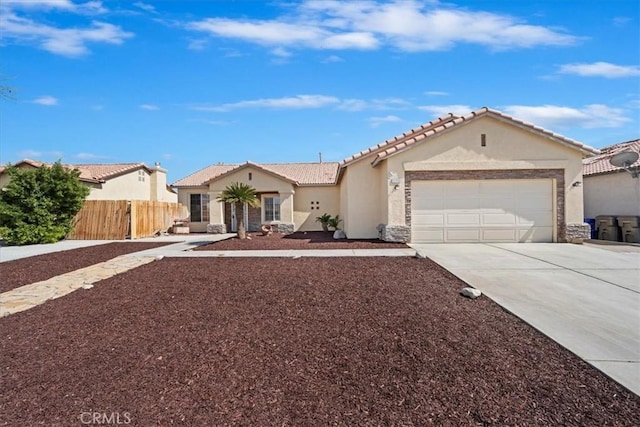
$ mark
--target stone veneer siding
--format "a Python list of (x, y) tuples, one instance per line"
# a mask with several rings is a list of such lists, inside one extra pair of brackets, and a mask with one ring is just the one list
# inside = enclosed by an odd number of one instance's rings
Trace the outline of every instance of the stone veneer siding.
[(412, 181), (424, 180), (479, 180), (502, 179), (554, 179), (556, 187), (556, 220), (557, 238), (558, 242), (567, 242), (567, 227), (565, 221), (565, 194), (564, 169), (516, 169), (514, 170), (461, 170), (439, 171), (405, 171), (405, 217), (406, 225), (411, 227), (411, 185)]
[(214, 234), (223, 234), (227, 232), (227, 228), (225, 224), (207, 224), (207, 233)]

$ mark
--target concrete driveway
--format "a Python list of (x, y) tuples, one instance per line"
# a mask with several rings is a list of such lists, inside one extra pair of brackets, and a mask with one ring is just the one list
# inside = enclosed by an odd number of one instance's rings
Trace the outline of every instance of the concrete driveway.
[(472, 286), (480, 290), (497, 303), (640, 396), (640, 251), (630, 247), (628, 252), (589, 245), (555, 244), (416, 244), (412, 246)]

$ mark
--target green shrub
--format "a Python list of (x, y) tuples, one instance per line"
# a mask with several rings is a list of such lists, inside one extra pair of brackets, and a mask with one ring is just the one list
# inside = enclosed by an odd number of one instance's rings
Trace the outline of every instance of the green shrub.
[(79, 171), (66, 169), (58, 161), (52, 166), (43, 166), (33, 169), (16, 168), (10, 165), (5, 172), (10, 175), (11, 179), (8, 185), (0, 191), (0, 235), (8, 244), (15, 245), (51, 243), (61, 240), (72, 230), (74, 217), (81, 208), (84, 200), (91, 190), (79, 181)]

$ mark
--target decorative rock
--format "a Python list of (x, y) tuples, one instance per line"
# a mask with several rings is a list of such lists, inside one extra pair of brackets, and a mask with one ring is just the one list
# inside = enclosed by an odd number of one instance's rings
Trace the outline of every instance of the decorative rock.
[(82, 285), (82, 289), (90, 289), (94, 287), (94, 285), (89, 283), (86, 283)]
[(159, 255), (154, 259), (158, 260), (162, 260), (164, 257), (164, 255)]
[(425, 259), (428, 257), (424, 253), (420, 251), (416, 251), (415, 258), (421, 259)]
[(283, 234), (290, 234), (294, 233), (295, 229), (295, 224), (291, 223), (280, 223), (278, 224), (277, 225), (277, 232)]
[(411, 229), (409, 226), (399, 225), (392, 225), (380, 224), (376, 227), (381, 240), (389, 242), (398, 242), (405, 243), (410, 241), (411, 237)]
[(467, 287), (462, 289), (461, 294), (463, 296), (467, 297), (471, 299), (475, 299), (480, 296), (482, 295), (481, 291), (477, 289), (469, 287)]
[(343, 230), (336, 230), (333, 235), (333, 239), (346, 239), (347, 237)]

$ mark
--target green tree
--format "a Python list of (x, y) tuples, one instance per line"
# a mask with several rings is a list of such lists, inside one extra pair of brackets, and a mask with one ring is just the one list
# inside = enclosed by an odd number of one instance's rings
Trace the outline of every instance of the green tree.
[(79, 181), (80, 171), (67, 169), (59, 161), (50, 166), (44, 165), (34, 169), (18, 168), (10, 165), (6, 171), (12, 179), (0, 193), (0, 235), (8, 244), (17, 245), (47, 243), (52, 243), (61, 240), (72, 230), (74, 217), (81, 208), (84, 200), (91, 191)]
[(236, 183), (229, 184), (217, 199), (218, 201), (237, 205), (236, 206), (236, 213), (238, 210), (238, 204), (242, 204), (243, 208), (243, 213), (240, 217), (237, 224), (238, 237), (241, 239), (246, 239), (246, 234), (245, 225), (243, 220), (244, 216), (244, 210), (245, 202), (248, 206), (255, 207), (261, 206), (257, 196), (255, 188), (254, 188), (247, 184), (236, 182)]

